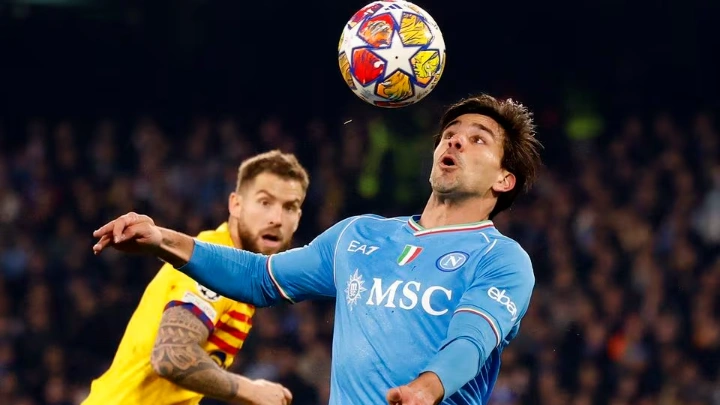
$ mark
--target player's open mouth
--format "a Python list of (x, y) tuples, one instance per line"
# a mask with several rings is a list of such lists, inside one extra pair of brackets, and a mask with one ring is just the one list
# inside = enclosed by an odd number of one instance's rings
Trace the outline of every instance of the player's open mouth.
[(265, 235), (261, 235), (261, 239), (263, 239), (263, 241), (268, 242), (275, 243), (280, 242), (280, 238), (278, 236), (270, 234), (263, 234)]
[(440, 166), (444, 168), (450, 168), (455, 167), (457, 166), (455, 158), (450, 155), (447, 155), (442, 158), (440, 162)]

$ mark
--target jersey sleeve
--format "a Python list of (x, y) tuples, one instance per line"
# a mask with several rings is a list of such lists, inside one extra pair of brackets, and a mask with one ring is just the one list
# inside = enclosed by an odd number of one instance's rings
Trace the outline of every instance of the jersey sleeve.
[(482, 259), (474, 280), (470, 287), (463, 295), (454, 314), (466, 313), (475, 315), (490, 327), (492, 334), (492, 348), (499, 346), (508, 334), (524, 315), (528, 308), (535, 282), (531, 261), (526, 252), (518, 245), (514, 243), (505, 243), (500, 246), (496, 246)]
[(308, 245), (302, 248), (294, 249), (273, 255), (268, 259), (268, 272), (276, 288), (285, 299), (292, 302), (296, 302), (310, 298), (323, 297), (336, 297), (336, 288), (334, 280), (334, 259), (338, 242), (343, 232), (354, 222), (351, 217), (336, 224), (317, 237)]
[(492, 351), (499, 346), (524, 315), (528, 307), (535, 281), (530, 259), (525, 251), (517, 244), (504, 242), (499, 246), (493, 245), (481, 260), (473, 281), (462, 297), (450, 323), (447, 336), (438, 353), (431, 361), (425, 371), (434, 372), (443, 384), (446, 398), (453, 394), (469, 381), (477, 376)]
[(270, 256), (266, 256), (223, 246), (213, 245), (197, 240), (190, 261), (179, 270), (211, 289), (227, 297), (261, 307), (270, 306), (284, 299), (292, 303), (311, 298), (334, 297), (336, 293), (333, 272), (333, 265), (336, 245), (343, 231), (352, 221), (351, 217), (336, 224), (317, 237), (308, 245)]
[(212, 332), (220, 318), (224, 313), (229, 304), (227, 299), (213, 291), (201, 285), (194, 280), (178, 271), (168, 264), (165, 264), (161, 270), (167, 275), (160, 280), (165, 284), (167, 289), (167, 301), (164, 309), (180, 306), (188, 310), (200, 320)]

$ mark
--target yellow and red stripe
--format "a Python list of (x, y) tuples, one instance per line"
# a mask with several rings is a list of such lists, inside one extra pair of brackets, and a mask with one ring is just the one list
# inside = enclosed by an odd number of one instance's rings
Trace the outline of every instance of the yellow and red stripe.
[(218, 321), (213, 332), (208, 338), (208, 342), (216, 346), (221, 350), (232, 356), (236, 355), (244, 343), (247, 337), (252, 324), (252, 319), (250, 315), (239, 311), (230, 310), (222, 320)]

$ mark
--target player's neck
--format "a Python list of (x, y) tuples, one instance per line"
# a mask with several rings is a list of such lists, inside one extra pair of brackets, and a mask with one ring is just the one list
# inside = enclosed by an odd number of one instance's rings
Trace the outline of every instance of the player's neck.
[(434, 192), (428, 201), (420, 219), (420, 225), (427, 229), (443, 226), (466, 224), (480, 222), (488, 219), (492, 208), (491, 202), (481, 198), (474, 198), (459, 200), (441, 199)]
[(228, 220), (228, 226), (231, 239), (234, 247), (238, 249), (242, 249), (242, 243), (239, 234), (238, 229), (237, 220), (231, 216), (230, 216)]

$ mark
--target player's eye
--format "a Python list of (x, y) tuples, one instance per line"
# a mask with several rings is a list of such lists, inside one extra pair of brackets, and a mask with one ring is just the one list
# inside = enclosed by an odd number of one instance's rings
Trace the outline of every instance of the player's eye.
[(259, 201), (262, 206), (266, 207), (271, 205), (270, 201), (265, 199), (263, 199)]
[(471, 143), (479, 144), (483, 144), (485, 143), (484, 139), (481, 136), (477, 135), (473, 135), (475, 136), (471, 136), (470, 139)]

